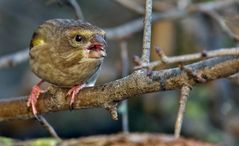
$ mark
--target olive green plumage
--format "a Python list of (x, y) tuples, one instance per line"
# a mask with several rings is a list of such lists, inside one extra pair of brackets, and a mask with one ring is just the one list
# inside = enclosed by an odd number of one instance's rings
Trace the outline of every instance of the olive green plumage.
[(101, 29), (88, 23), (85, 23), (79, 20), (59, 19), (53, 19), (45, 22), (37, 28), (32, 37), (29, 54), (30, 56), (30, 65), (33, 72), (39, 77), (45, 81), (58, 86), (67, 87), (71, 87), (78, 84), (82, 84), (90, 80), (94, 82), (97, 76), (97, 73), (102, 63), (106, 53), (104, 48), (106, 44), (104, 40), (105, 32)]

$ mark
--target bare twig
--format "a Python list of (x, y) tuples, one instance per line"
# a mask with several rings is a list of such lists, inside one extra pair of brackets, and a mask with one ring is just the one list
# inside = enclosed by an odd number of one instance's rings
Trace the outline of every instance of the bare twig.
[[(206, 2), (193, 5), (190, 6), (186, 9), (175, 9), (169, 10), (165, 12), (161, 13), (153, 13), (152, 16), (152, 21), (156, 21), (168, 19), (177, 19), (182, 18), (189, 15), (190, 14), (198, 13), (199, 12), (216, 10), (224, 8), (237, 2), (237, 0), (228, 0), (226, 1), (220, 1)], [(107, 33), (107, 38), (114, 40), (125, 38), (133, 34), (134, 33), (138, 32), (143, 29), (144, 25), (143, 24), (143, 18), (138, 18), (138, 19), (131, 21), (116, 27), (111, 28), (107, 28), (105, 29)]]
[(150, 54), (151, 40), (151, 29), (152, 13), (152, 0), (146, 0), (145, 13), (144, 22), (144, 26), (143, 43), (143, 49), (142, 56), (141, 58), (144, 63), (149, 63), (150, 58)]
[(179, 138), (180, 136), (181, 129), (183, 120), (183, 116), (185, 111), (185, 108), (188, 96), (189, 96), (190, 88), (188, 85), (184, 85), (181, 89), (180, 101), (178, 113), (175, 125), (175, 134), (174, 132), (175, 138)]
[(114, 120), (118, 120), (117, 105), (117, 103), (106, 103), (108, 102), (104, 103), (102, 107), (109, 111), (110, 115), (111, 113), (111, 118)]
[(28, 49), (25, 50), (21, 51), (20, 51), (16, 53), (0, 57), (0, 68), (6, 68), (4, 67), (14, 66), (27, 60), (28, 58)]
[(194, 5), (189, 6), (192, 8), (189, 8), (193, 11), (209, 11), (216, 10), (227, 7), (235, 3), (238, 3), (238, 0), (228, 0), (224, 1), (213, 1), (209, 2), (201, 3)]
[[(129, 67), (128, 52), (127, 42), (125, 41), (121, 41), (120, 45), (121, 51), (122, 68), (122, 77), (123, 77), (127, 76), (129, 72), (128, 67)], [(128, 115), (128, 102), (129, 101), (125, 100), (121, 103), (122, 115), (122, 123), (123, 131), (124, 133), (128, 133), (129, 132)]]
[(229, 36), (237, 41), (239, 41), (239, 37), (236, 33), (232, 32), (232, 31), (228, 26), (225, 19), (216, 12), (214, 11), (206, 11), (205, 13), (212, 17), (220, 26), (225, 33), (229, 35)]
[(39, 115), (36, 117), (36, 118), (39, 123), (49, 132), (51, 136), (59, 140), (61, 140), (61, 139), (58, 135), (54, 129), (47, 121), (43, 116)]
[[(82, 89), (76, 97), (74, 108), (76, 109), (101, 107), (105, 108), (107, 104), (114, 104), (119, 102), (127, 98), (141, 94), (159, 91), (170, 90), (181, 88), (184, 84), (182, 83), (187, 83), (192, 86), (198, 83), (190, 78), (187, 73), (178, 68), (174, 68), (172, 69), (168, 69), (157, 71), (153, 71), (151, 77), (145, 76), (145, 73), (141, 71), (137, 71), (124, 78), (101, 85)], [(214, 80), (220, 78), (227, 77), (238, 72), (239, 72), (239, 57), (233, 56), (223, 56), (205, 60), (200, 62), (185, 66), (187, 68), (193, 71), (201, 74), (203, 78), (207, 81)], [(63, 88), (51, 87), (47, 93), (40, 94), (36, 107), (39, 113), (39, 114), (58, 111), (69, 110), (69, 98), (65, 98), (68, 90)], [(34, 117), (33, 113), (26, 105), (27, 100), (27, 96), (21, 98), (11, 99), (7, 98), (0, 101), (0, 121), (8, 120), (13, 119), (25, 119)]]
[(144, 10), (145, 11), (143, 7), (138, 3), (136, 1), (128, 0), (115, 0), (116, 2), (129, 9), (134, 11), (135, 12), (140, 14), (144, 14)]
[(73, 8), (75, 12), (75, 14), (78, 19), (85, 20), (84, 17), (84, 16), (81, 9), (80, 5), (78, 4), (76, 0), (68, 0), (71, 5)]
[(167, 65), (180, 63), (184, 63), (192, 61), (196, 61), (205, 58), (210, 58), (220, 56), (237, 55), (239, 55), (239, 48), (225, 48), (217, 50), (209, 51), (208, 52), (204, 51), (200, 53), (189, 54), (187, 55), (183, 55), (171, 57), (166, 56), (163, 51), (157, 48), (157, 53), (159, 54), (160, 58), (160, 60), (152, 62), (147, 64), (142, 62), (141, 64), (135, 67), (135, 69), (146, 68), (152, 68), (156, 66), (165, 65), (165, 64)]

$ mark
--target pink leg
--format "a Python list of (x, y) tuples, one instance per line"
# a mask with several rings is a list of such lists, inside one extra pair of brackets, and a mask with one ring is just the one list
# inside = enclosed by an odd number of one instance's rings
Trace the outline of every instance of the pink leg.
[(80, 84), (82, 85), (77, 85), (72, 87), (68, 92), (67, 95), (69, 95), (71, 97), (70, 102), (70, 107), (72, 107), (73, 103), (74, 103), (76, 94), (79, 94), (77, 93), (87, 85), (85, 84)]
[(39, 83), (32, 87), (31, 93), (28, 98), (27, 105), (27, 106), (32, 108), (32, 111), (35, 116), (37, 115), (36, 105), (37, 101), (38, 96), (39, 98), (40, 93), (42, 93), (46, 92), (46, 90), (42, 90), (40, 89), (40, 85), (45, 81), (41, 80)]

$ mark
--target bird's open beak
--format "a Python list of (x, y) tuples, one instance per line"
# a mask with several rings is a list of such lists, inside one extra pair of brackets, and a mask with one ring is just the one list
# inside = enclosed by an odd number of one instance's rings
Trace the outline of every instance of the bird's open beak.
[(107, 44), (105, 40), (102, 35), (99, 35), (97, 34), (93, 36), (90, 42), (91, 42), (91, 45), (86, 49), (90, 50), (89, 55), (88, 57), (91, 58), (101, 58), (106, 56), (106, 53), (105, 48)]

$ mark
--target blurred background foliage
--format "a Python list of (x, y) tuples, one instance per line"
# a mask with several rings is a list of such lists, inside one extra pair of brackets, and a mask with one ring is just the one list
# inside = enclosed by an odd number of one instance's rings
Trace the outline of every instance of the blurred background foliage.
[[(239, 138), (239, 103), (238, 80), (229, 81), (231, 80), (222, 79), (207, 84), (194, 86), (187, 105), (182, 131), (182, 136), (213, 142), (236, 144)], [(0, 56), (10, 54), (27, 48), (33, 32), (37, 26), (47, 19), (58, 18), (70, 18), (75, 19), (75, 13), (71, 6), (65, 1), (48, 0), (0, 0)], [(153, 24), (152, 47), (158, 46), (164, 50), (168, 56), (197, 52), (207, 49), (211, 50), (219, 48), (237, 46), (236, 42), (222, 31), (218, 23), (205, 14), (197, 13), (181, 19), (173, 20), (157, 21)], [(174, 124), (176, 117), (178, 107), (179, 95), (178, 91), (166, 91), (139, 96), (129, 100), (129, 127), (131, 132), (138, 132), (161, 133), (172, 134), (174, 129)], [(62, 138), (68, 138), (93, 135), (98, 134), (107, 134), (121, 132), (121, 118), (117, 121), (113, 121), (108, 112), (103, 109), (85, 109), (87, 110), (56, 112), (44, 115)], [(103, 28), (108, 28), (116, 26), (137, 18), (141, 16), (133, 11), (126, 8), (114, 1), (110, 0), (91, 0), (89, 1), (77, 0), (82, 9), (85, 19), (89, 22)], [(31, 72), (29, 68), (28, 61), (12, 68), (5, 68), (0, 70), (0, 98), (5, 98), (16, 97), (29, 94), (32, 86), (39, 80)], [(5, 136), (14, 138), (25, 139), (40, 137), (49, 137), (48, 133), (41, 126), (36, 120), (21, 120), (0, 122), (0, 136)], [(107, 56), (97, 84), (100, 84), (117, 79), (121, 77), (121, 66), (119, 40), (108, 41)], [(238, 21), (238, 5), (234, 5), (218, 11), (226, 21), (233, 32), (238, 33), (239, 24)], [(141, 54), (142, 38), (142, 31), (125, 39), (128, 43), (130, 71), (133, 71), (133, 64), (131, 60), (132, 56)], [(177, 0), (155, 0), (155, 2), (162, 5), (162, 12), (176, 7)], [(158, 59), (158, 57), (152, 48), (152, 60)], [(193, 0), (192, 3), (207, 2), (206, 0)], [(144, 2), (141, 0), (136, 0), (140, 3)]]

